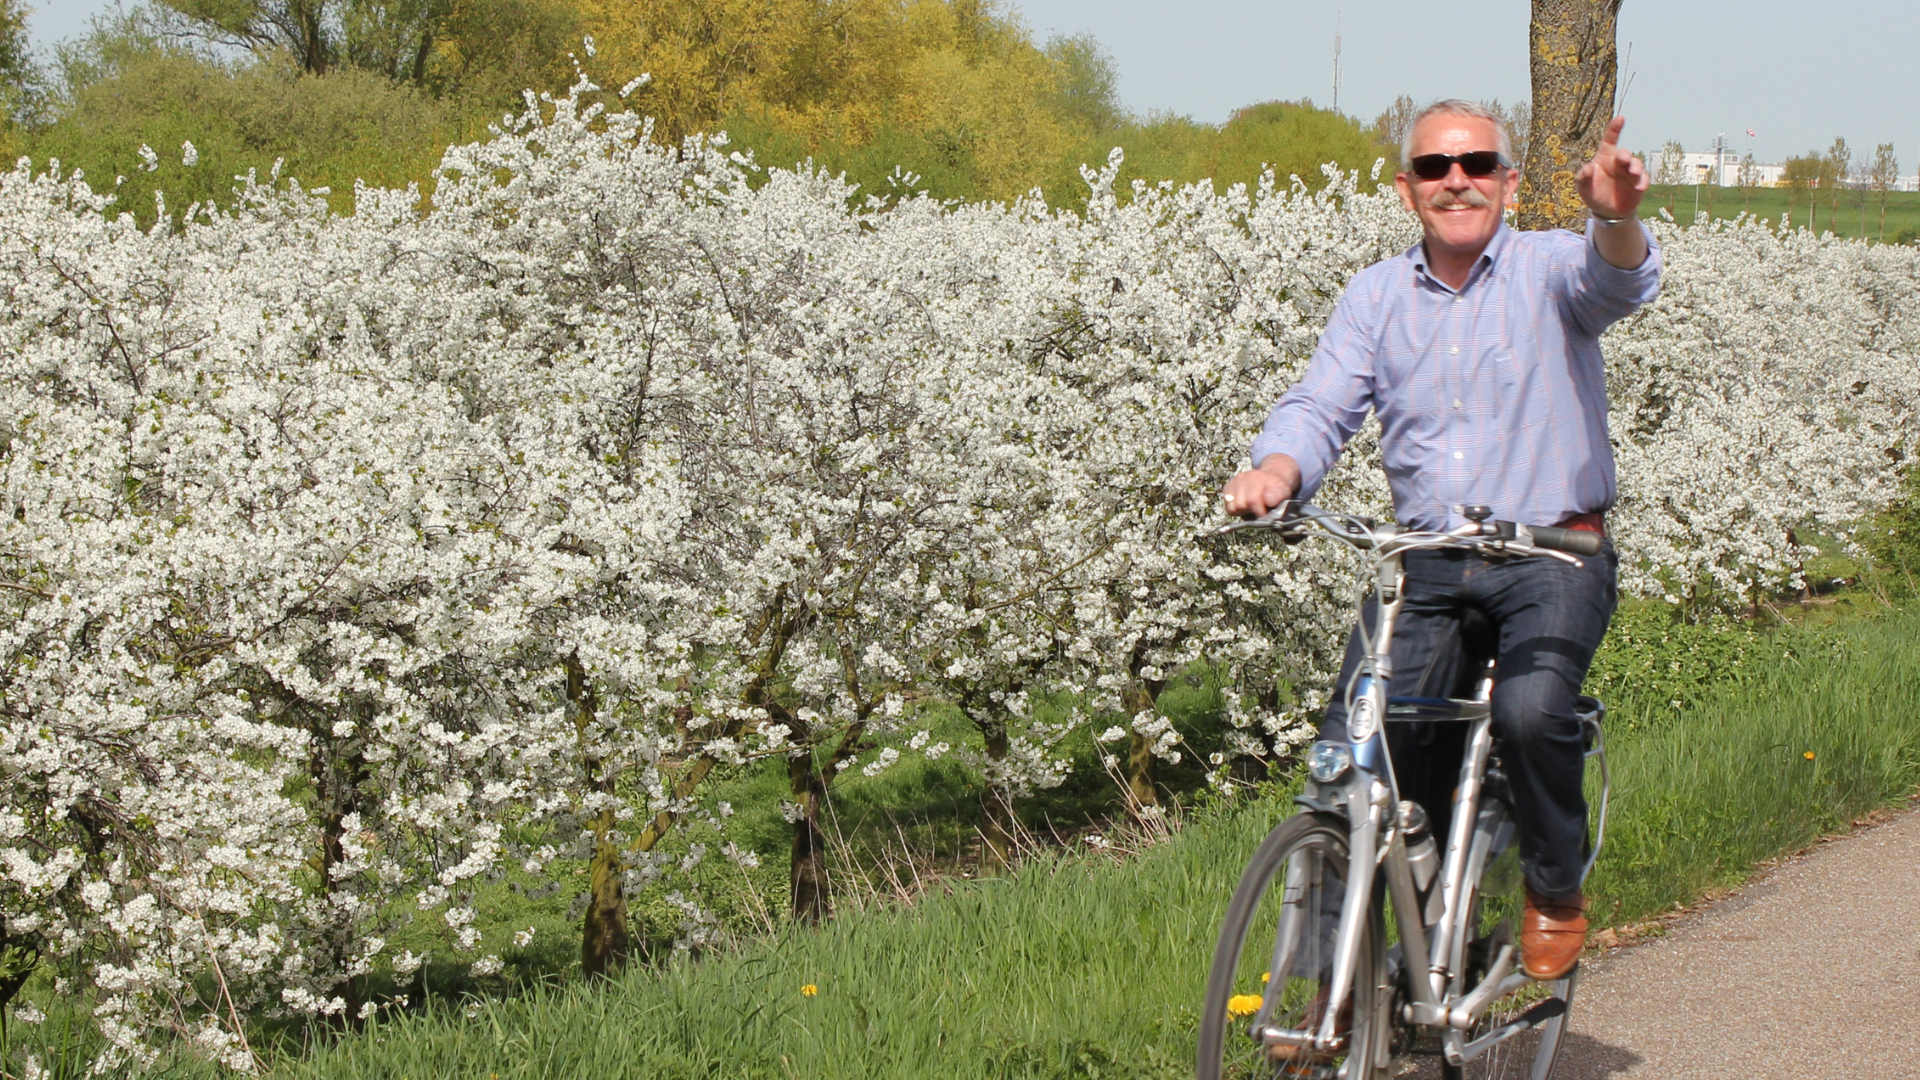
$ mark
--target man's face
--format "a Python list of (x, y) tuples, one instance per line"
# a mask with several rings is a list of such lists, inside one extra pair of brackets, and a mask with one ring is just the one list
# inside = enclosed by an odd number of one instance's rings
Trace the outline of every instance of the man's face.
[[(1468, 177), (1457, 162), (1441, 180), (1421, 180), (1410, 172), (1397, 173), (1395, 182), (1406, 206), (1421, 218), (1429, 251), (1435, 257), (1448, 253), (1477, 256), (1495, 234), (1501, 222), (1504, 206), (1519, 184), (1519, 174), (1513, 169), (1495, 169), (1491, 175), (1478, 178)], [(1474, 151), (1498, 151), (1498, 131), (1493, 122), (1479, 118), (1438, 114), (1425, 118), (1416, 126), (1412, 145), (1414, 158), (1428, 154), (1458, 155)]]

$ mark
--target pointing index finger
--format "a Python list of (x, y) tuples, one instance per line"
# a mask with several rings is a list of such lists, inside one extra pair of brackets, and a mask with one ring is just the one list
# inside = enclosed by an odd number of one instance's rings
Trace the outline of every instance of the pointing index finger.
[(1611, 156), (1612, 152), (1617, 150), (1619, 138), (1624, 127), (1624, 116), (1616, 116), (1612, 118), (1603, 134), (1598, 152), (1600, 156)]

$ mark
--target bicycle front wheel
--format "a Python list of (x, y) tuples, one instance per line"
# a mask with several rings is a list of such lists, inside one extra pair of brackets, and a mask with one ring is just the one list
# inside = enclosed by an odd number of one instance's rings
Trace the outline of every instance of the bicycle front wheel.
[(1347, 823), (1335, 814), (1302, 813), (1277, 826), (1256, 850), (1229, 904), (1223, 922), (1204, 1001), (1198, 1041), (1198, 1080), (1279, 1080), (1382, 1080), (1385, 1076), (1387, 1008), (1390, 1000), (1380, 903), (1374, 903), (1362, 927), (1349, 1003), (1337, 1013), (1336, 1028), (1347, 1038), (1330, 1054), (1262, 1039), (1263, 1030), (1316, 1031), (1327, 1013), (1339, 912), (1345, 896), (1349, 862)]

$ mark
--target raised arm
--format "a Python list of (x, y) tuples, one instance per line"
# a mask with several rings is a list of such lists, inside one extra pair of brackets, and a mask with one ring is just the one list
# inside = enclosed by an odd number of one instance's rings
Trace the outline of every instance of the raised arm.
[(1608, 264), (1623, 270), (1634, 270), (1645, 261), (1648, 251), (1646, 233), (1637, 218), (1637, 209), (1650, 182), (1643, 163), (1630, 152), (1620, 149), (1618, 144), (1625, 118), (1617, 115), (1610, 122), (1593, 159), (1580, 167), (1575, 178), (1578, 194), (1594, 216), (1593, 241), (1601, 256)]

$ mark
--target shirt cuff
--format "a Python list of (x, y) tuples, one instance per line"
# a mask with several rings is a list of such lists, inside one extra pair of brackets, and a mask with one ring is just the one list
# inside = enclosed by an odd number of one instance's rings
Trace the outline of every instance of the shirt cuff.
[[(1630, 222), (1619, 225), (1603, 226), (1590, 216), (1584, 236), (1589, 239), (1586, 246), (1589, 266), (1597, 280), (1604, 280), (1612, 274), (1612, 281), (1622, 284), (1629, 284), (1649, 275), (1657, 277), (1659, 266), (1659, 247), (1651, 231), (1636, 217)], [(1647, 244), (1647, 253), (1641, 264), (1631, 269), (1623, 269), (1615, 266), (1602, 257), (1594, 240), (1597, 231), (1603, 228), (1625, 228), (1628, 224), (1641, 230)]]

